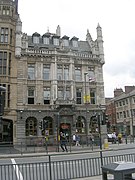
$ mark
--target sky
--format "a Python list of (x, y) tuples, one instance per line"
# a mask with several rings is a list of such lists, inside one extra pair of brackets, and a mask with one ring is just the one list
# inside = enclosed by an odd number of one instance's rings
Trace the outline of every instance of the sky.
[(104, 43), (104, 47), (105, 63), (103, 67), (103, 71), (105, 92), (105, 97), (114, 97), (114, 89), (118, 88), (122, 88), (124, 92), (124, 86), (131, 86), (135, 85), (135, 24), (134, 20), (135, 14), (135, 0), (37, 0), (19, 0), (19, 7), (18, 12), (20, 16), (22, 23), (22, 32), (32, 35), (35, 31), (42, 35), (47, 32), (48, 28), (51, 33), (55, 33), (58, 25), (60, 25), (61, 29), (61, 36), (68, 35), (71, 39), (74, 35), (80, 39), (78, 40), (86, 40), (86, 34), (88, 28), (93, 40), (96, 40), (97, 36), (96, 30), (98, 22), (102, 28), (103, 39)]

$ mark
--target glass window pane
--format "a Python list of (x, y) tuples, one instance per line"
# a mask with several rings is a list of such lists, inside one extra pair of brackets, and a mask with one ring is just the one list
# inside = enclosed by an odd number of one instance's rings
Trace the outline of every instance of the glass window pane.
[(4, 41), (4, 35), (1, 35), (1, 40), (0, 38), (2, 44)]
[(8, 41), (8, 35), (5, 35), (5, 41), (3, 42), (7, 43)]
[(66, 39), (63, 40), (63, 45), (65, 46), (69, 46), (69, 41)]
[(69, 80), (69, 66), (64, 66), (64, 80)]
[(76, 81), (81, 81), (81, 68), (80, 67), (76, 67), (75, 70), (75, 77)]
[(82, 89), (76, 89), (76, 104), (81, 104), (82, 102)]
[(33, 89), (29, 89), (28, 92), (28, 96), (34, 96), (34, 90)]
[(5, 76), (6, 72), (6, 67), (3, 67), (3, 73)]
[(0, 52), (0, 60), (2, 60), (3, 54), (3, 52)]
[(53, 38), (53, 44), (57, 46), (59, 45), (59, 39), (55, 38)]
[(62, 80), (63, 79), (62, 76), (62, 65), (57, 65), (57, 78), (58, 80)]
[(49, 38), (48, 37), (44, 37), (43, 40), (43, 44), (47, 44), (48, 46), (49, 42)]
[(5, 34), (8, 35), (8, 28), (5, 28)]
[(33, 37), (33, 43), (38, 44), (39, 44), (39, 37), (35, 37), (37, 36)]
[(43, 70), (43, 79), (45, 80), (49, 80), (50, 78), (50, 65), (44, 65)]
[(31, 80), (35, 79), (35, 70), (34, 66), (30, 65), (28, 67), (28, 79), (32, 79)]

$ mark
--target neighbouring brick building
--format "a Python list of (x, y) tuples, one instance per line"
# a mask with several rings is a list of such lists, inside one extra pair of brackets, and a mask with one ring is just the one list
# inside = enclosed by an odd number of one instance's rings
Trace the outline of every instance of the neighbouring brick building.
[(113, 132), (114, 128), (113, 128), (114, 126), (116, 131), (121, 133), (125, 135), (130, 135), (134, 136), (135, 134), (135, 86), (125, 86), (125, 90), (124, 91), (120, 88), (116, 88), (114, 91), (114, 97), (107, 101), (106, 106), (106, 112), (109, 116), (110, 123), (112, 127), (112, 129), (111, 129)]

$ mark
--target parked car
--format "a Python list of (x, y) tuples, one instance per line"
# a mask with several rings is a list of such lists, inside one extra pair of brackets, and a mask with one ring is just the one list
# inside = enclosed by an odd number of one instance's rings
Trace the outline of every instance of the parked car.
[(107, 134), (108, 142), (116, 143), (117, 140), (118, 142), (118, 138), (114, 139), (113, 136), (113, 134)]
[(107, 134), (108, 142), (113, 142), (112, 134)]

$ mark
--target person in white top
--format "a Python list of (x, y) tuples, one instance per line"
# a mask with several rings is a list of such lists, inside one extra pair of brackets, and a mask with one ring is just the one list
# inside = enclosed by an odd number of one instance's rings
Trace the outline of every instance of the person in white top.
[(116, 137), (117, 139), (116, 134), (114, 131), (112, 134), (112, 139), (113, 139), (112, 143), (116, 144)]

